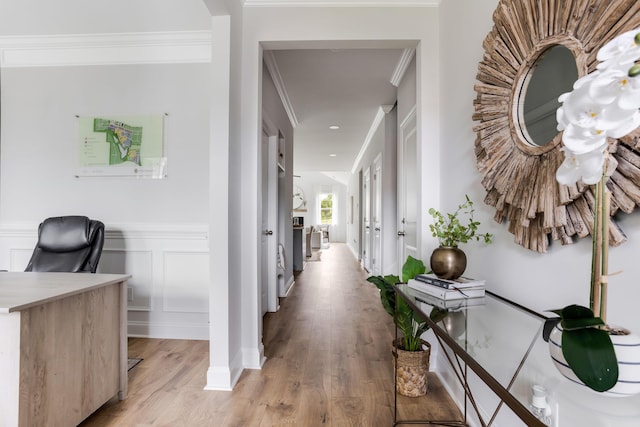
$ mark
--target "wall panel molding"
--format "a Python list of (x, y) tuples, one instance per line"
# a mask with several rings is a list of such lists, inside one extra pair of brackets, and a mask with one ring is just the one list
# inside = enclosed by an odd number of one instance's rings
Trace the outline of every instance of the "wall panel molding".
[(80, 66), (126, 64), (168, 64), (191, 63), (211, 63), (212, 36), (211, 31), (197, 31), (97, 34), (4, 36), (0, 37), (0, 68), (27, 67)]
[[(132, 336), (179, 339), (209, 339), (209, 292), (210, 284), (209, 229), (207, 224), (159, 224), (107, 223), (104, 248), (98, 269), (98, 273), (118, 273), (131, 275), (128, 284), (128, 333)], [(32, 222), (0, 224), (0, 269), (23, 271), (30, 258), (37, 240), (38, 223)]]
[(209, 253), (200, 251), (177, 251), (173, 250), (163, 252), (163, 266), (164, 270), (162, 295), (163, 307), (163, 312), (200, 313), (208, 313), (209, 301)]
[[(160, 239), (183, 240), (208, 240), (209, 228), (207, 224), (191, 224), (187, 225), (179, 224), (137, 224), (129, 223), (125, 224), (117, 223), (107, 223), (105, 226), (105, 238), (117, 240), (122, 239)], [(39, 223), (5, 223), (0, 225), (0, 238), (28, 238), (37, 239), (37, 231)]]

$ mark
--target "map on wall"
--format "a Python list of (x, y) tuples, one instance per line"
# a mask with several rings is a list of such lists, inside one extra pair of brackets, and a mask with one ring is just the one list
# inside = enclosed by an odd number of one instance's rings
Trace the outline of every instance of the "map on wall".
[(164, 115), (151, 115), (147, 116), (78, 116), (79, 135), (78, 150), (79, 169), (76, 176), (85, 177), (106, 176), (148, 178), (162, 178), (166, 176), (166, 158), (164, 154)]

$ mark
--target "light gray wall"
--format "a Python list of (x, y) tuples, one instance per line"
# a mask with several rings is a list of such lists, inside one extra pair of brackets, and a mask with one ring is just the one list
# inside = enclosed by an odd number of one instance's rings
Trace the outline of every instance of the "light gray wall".
[[(0, 205), (0, 219), (4, 222), (38, 221), (51, 215), (81, 214), (100, 219), (106, 223), (203, 223), (208, 221), (208, 122), (209, 100), (208, 64), (183, 64), (179, 65), (146, 65), (18, 68), (2, 69), (2, 102)], [(76, 178), (78, 142), (77, 116), (166, 114), (165, 144), (168, 178), (160, 180), (125, 178)]]
[[(475, 77), (478, 63), (483, 55), (482, 41), (493, 25), (491, 16), (497, 4), (496, 0), (482, 0), (475, 2), (450, 0), (442, 4), (442, 40), (448, 48), (442, 49), (442, 151), (442, 208), (453, 209), (468, 194), (476, 204), (476, 215), (483, 229), (496, 235), (493, 245), (469, 244), (464, 247), (469, 259), (468, 271), (470, 275), (486, 278), (491, 289), (536, 310), (554, 309), (572, 303), (588, 304), (591, 242), (588, 238), (569, 246), (562, 246), (554, 240), (547, 254), (535, 253), (513, 243), (513, 235), (507, 231), (507, 224), (498, 224), (492, 219), (494, 210), (483, 203), (485, 192), (480, 183), (481, 177), (475, 166), (473, 120), (472, 122)], [(610, 271), (624, 270), (623, 274), (612, 277), (609, 293), (609, 319), (612, 323), (625, 325), (635, 330), (640, 330), (640, 318), (636, 313), (635, 303), (640, 297), (640, 288), (635, 284), (640, 268), (635, 256), (640, 250), (640, 213), (619, 215), (622, 228), (628, 236), (628, 242), (617, 248), (612, 248), (610, 255)], [(464, 32), (457, 31), (454, 27), (465, 28)]]
[[(200, 0), (174, 1), (139, 0), (133, 3), (117, 1), (108, 6), (74, 1), (24, 3), (11, 1), (0, 3), (0, 46), (4, 57), (16, 39), (20, 42), (18, 51), (44, 66), (13, 68), (15, 63), (2, 62), (0, 104), (0, 269), (23, 270), (35, 242), (38, 223), (48, 216), (79, 214), (102, 220), (107, 226), (107, 237), (99, 271), (132, 274), (129, 284), (134, 296), (129, 302), (129, 334), (142, 336), (207, 339), (209, 329), (207, 303), (209, 292), (209, 227), (210, 217), (209, 176), (212, 76), (210, 63), (189, 61), (173, 64), (166, 46), (135, 45), (147, 35), (138, 32), (161, 32), (167, 37), (181, 37), (167, 31), (195, 31), (195, 38), (212, 27), (209, 11)], [(77, 115), (144, 115), (166, 114), (164, 141), (168, 176), (162, 180), (119, 178), (76, 178), (78, 141)], [(69, 61), (78, 40), (85, 40), (88, 33), (106, 33), (100, 39), (105, 46), (111, 43), (112, 32), (127, 33), (131, 43), (114, 50), (119, 56), (130, 55), (134, 62), (138, 55), (154, 48), (159, 63), (121, 65), (80, 65), (102, 59), (107, 64), (114, 56), (99, 57), (104, 51), (97, 49), (76, 62)], [(24, 49), (25, 40), (42, 49)], [(61, 34), (75, 35), (64, 39), (48, 37)], [(54, 67), (48, 61), (52, 58), (59, 60)], [(50, 55), (58, 49), (59, 55)]]
[(381, 238), (382, 242), (380, 267), (382, 274), (397, 274), (397, 256), (396, 251), (397, 233), (396, 220), (397, 215), (396, 206), (397, 171), (396, 164), (397, 154), (396, 150), (397, 128), (397, 113), (395, 107), (383, 117), (359, 163), (356, 167), (356, 171), (350, 178), (347, 189), (347, 199), (354, 196), (354, 223), (348, 225), (348, 243), (353, 253), (360, 254), (359, 247), (359, 229), (362, 225), (361, 218), (358, 218), (357, 202), (362, 203), (359, 178), (359, 174), (363, 173), (369, 166), (371, 177), (371, 206), (373, 207), (374, 190), (373, 186), (374, 162), (377, 156), (381, 155), (382, 162), (381, 193)]
[(293, 280), (293, 267), (292, 263), (293, 255), (293, 233), (291, 217), (293, 186), (293, 128), (288, 117), (278, 94), (272, 78), (266, 67), (263, 67), (262, 92), (262, 104), (263, 114), (266, 115), (267, 119), (275, 125), (282, 135), (285, 141), (284, 148), (284, 165), (285, 169), (283, 186), (282, 191), (278, 192), (279, 205), (279, 209), (285, 213), (283, 220), (282, 236), (279, 236), (279, 241), (284, 244), (286, 257), (285, 284)]
[[(463, 248), (468, 258), (467, 275), (486, 279), (488, 289), (538, 311), (560, 308), (572, 303), (588, 305), (591, 243), (588, 238), (569, 246), (562, 246), (557, 242), (552, 243), (547, 254), (539, 254), (525, 249), (513, 242), (513, 235), (507, 231), (507, 224), (497, 224), (493, 219), (494, 210), (483, 203), (485, 192), (480, 182), (482, 177), (476, 168), (474, 151), (473, 112), (474, 88), (477, 66), (483, 55), (482, 41), (493, 25), (492, 14), (498, 4), (498, 0), (449, 0), (441, 4), (441, 37), (443, 45), (440, 61), (441, 71), (441, 144), (442, 150), (441, 167), (442, 209), (451, 210), (464, 200), (467, 193), (476, 204), (476, 217), (482, 224), (480, 229), (495, 234), (495, 242), (489, 246), (479, 243), (466, 244)], [(640, 292), (637, 281), (640, 271), (637, 255), (640, 250), (640, 212), (619, 215), (620, 223), (628, 238), (628, 242), (610, 251), (610, 271), (624, 270), (622, 274), (612, 277), (609, 287), (609, 323), (623, 325), (635, 331), (640, 330), (640, 319), (637, 308)], [(574, 388), (566, 387), (570, 400), (575, 401), (579, 412), (582, 399)], [(635, 398), (626, 402), (614, 399), (610, 404), (637, 406)], [(520, 422), (505, 421), (502, 413), (497, 422), (501, 425), (520, 425)], [(481, 406), (494, 398), (479, 395)], [(598, 409), (591, 409), (589, 413), (597, 417)], [(570, 423), (567, 425), (584, 425), (584, 423)], [(610, 401), (597, 399), (600, 403)]]

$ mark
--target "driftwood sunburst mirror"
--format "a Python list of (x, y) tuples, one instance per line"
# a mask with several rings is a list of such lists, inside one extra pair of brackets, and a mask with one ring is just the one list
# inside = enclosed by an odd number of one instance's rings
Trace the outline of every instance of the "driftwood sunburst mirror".
[[(595, 69), (597, 53), (601, 46), (619, 34), (640, 27), (640, 2), (632, 0), (500, 0), (493, 16), (494, 26), (483, 42), (484, 56), (478, 67), (474, 116), (476, 137), (475, 148), (478, 170), (483, 174), (482, 183), (487, 193), (484, 202), (496, 209), (494, 218), (498, 223), (507, 222), (517, 244), (534, 251), (546, 253), (551, 239), (570, 245), (574, 239), (588, 236), (592, 233), (594, 196), (592, 187), (581, 184), (566, 186), (556, 183), (555, 172), (564, 159), (561, 149), (561, 134), (556, 131), (555, 113), (558, 106), (557, 99), (561, 93), (572, 91), (572, 82)], [(611, 212), (612, 217), (619, 211), (630, 213), (640, 204), (640, 129), (622, 138), (608, 141), (612, 160), (618, 165), (606, 184), (612, 194)], [(611, 217), (609, 238), (612, 245), (619, 245), (627, 238)]]

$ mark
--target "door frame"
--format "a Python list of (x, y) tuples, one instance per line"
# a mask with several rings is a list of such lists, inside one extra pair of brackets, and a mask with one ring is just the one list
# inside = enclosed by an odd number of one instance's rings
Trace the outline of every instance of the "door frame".
[[(415, 229), (416, 237), (416, 246), (408, 246), (406, 234), (407, 202), (406, 198), (407, 190), (407, 180), (405, 160), (407, 138), (412, 135), (416, 135), (416, 175), (418, 163), (417, 150), (417, 120), (416, 107), (415, 104), (399, 124), (397, 163), (397, 219), (398, 241), (397, 249), (398, 257), (398, 270), (401, 270), (403, 264), (408, 255), (420, 259), (420, 247), (417, 243), (419, 239), (418, 231), (419, 213), (415, 211), (416, 219)], [(402, 271), (397, 271), (400, 276)], [(417, 180), (417, 176), (413, 178)]]
[[(259, 276), (260, 284), (259, 288), (262, 292), (266, 292), (266, 297), (261, 299), (261, 303), (266, 300), (266, 307), (262, 307), (261, 312), (263, 316), (267, 312), (276, 312), (279, 308), (277, 267), (277, 255), (279, 238), (278, 195), (278, 148), (280, 133), (263, 114), (263, 135), (267, 141), (261, 140), (260, 150), (260, 186), (261, 190), (260, 194), (262, 222), (261, 233), (261, 241), (266, 238), (266, 245), (261, 246), (261, 255), (261, 272)], [(267, 200), (264, 200), (264, 191), (263, 180), (265, 176), (268, 182), (266, 188)], [(268, 171), (264, 171), (264, 160)], [(266, 213), (267, 219), (263, 218)], [(266, 149), (266, 154), (262, 151)], [(264, 283), (265, 277), (267, 283)]]

